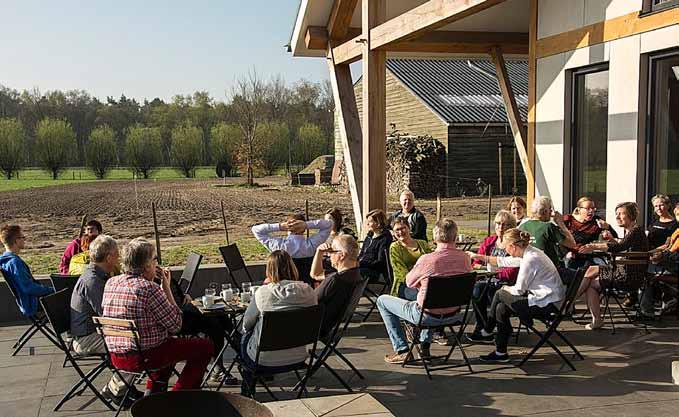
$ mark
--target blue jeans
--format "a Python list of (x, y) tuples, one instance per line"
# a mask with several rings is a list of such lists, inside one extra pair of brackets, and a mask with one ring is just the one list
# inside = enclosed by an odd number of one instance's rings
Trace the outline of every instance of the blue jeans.
[[(419, 323), (421, 312), (416, 301), (409, 301), (396, 297), (388, 295), (381, 295), (377, 300), (377, 306), (383, 320), (395, 352), (401, 352), (408, 349), (407, 339), (403, 329), (400, 324), (401, 319), (416, 325)], [(441, 319), (425, 314), (421, 323), (426, 326), (440, 326), (455, 322), (460, 317), (454, 316)], [(428, 344), (431, 340), (431, 330), (423, 330), (420, 334), (420, 341)]]

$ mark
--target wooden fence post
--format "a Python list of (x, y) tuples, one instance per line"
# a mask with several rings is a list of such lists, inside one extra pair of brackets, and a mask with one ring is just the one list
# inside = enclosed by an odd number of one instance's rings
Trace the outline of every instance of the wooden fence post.
[(225, 233), (225, 236), (227, 245), (231, 244), (230, 243), (229, 240), (229, 236), (227, 224), (225, 216), (224, 207), (223, 201), (220, 201), (221, 211)]
[(152, 211), (154, 231), (155, 236), (156, 246), (157, 260), (159, 265), (162, 264), (161, 249), (160, 242), (160, 238), (158, 229), (156, 211), (155, 202), (152, 202)]
[(488, 216), (487, 235), (490, 236), (491, 234), (491, 220), (492, 212), (491, 214), (492, 206), (492, 186), (490, 183), (488, 186)]

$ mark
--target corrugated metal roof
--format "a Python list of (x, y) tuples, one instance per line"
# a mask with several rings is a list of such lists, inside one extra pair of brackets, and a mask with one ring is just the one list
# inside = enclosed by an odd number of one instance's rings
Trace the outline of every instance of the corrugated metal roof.
[[(488, 59), (389, 59), (386, 66), (392, 74), (444, 120), (449, 123), (508, 123), (500, 90), (495, 75), (494, 63)], [(527, 61), (513, 61), (506, 61), (507, 69), (521, 115), (525, 123), (527, 114), (528, 70)]]

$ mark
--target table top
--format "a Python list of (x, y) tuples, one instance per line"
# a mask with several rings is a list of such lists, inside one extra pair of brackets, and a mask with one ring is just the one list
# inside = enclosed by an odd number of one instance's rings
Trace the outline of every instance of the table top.
[(192, 304), (203, 314), (217, 314), (221, 315), (226, 314), (239, 314), (245, 312), (248, 306), (248, 304), (242, 302), (237, 298), (227, 303), (223, 301), (222, 297), (215, 297), (215, 306), (219, 306), (221, 307), (207, 309), (203, 307), (202, 298), (197, 298), (192, 300)]

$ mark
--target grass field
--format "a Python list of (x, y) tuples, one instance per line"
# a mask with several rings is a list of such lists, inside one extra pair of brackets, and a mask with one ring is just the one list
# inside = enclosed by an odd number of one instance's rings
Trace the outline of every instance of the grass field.
[[(80, 183), (94, 181), (98, 181), (92, 172), (89, 169), (76, 167), (67, 169), (61, 173), (57, 180), (52, 180), (50, 172), (35, 168), (31, 168), (20, 171), (18, 179), (8, 180), (4, 178), (0, 180), (0, 191), (10, 191), (59, 185)], [(169, 167), (163, 167), (153, 172), (150, 177), (150, 180), (167, 179), (173, 179), (175, 180), (184, 178), (181, 172)], [(114, 168), (103, 181), (110, 180), (133, 180), (133, 175), (131, 170), (123, 168)], [(196, 168), (196, 179), (204, 179), (215, 178), (215, 168), (210, 166)]]

